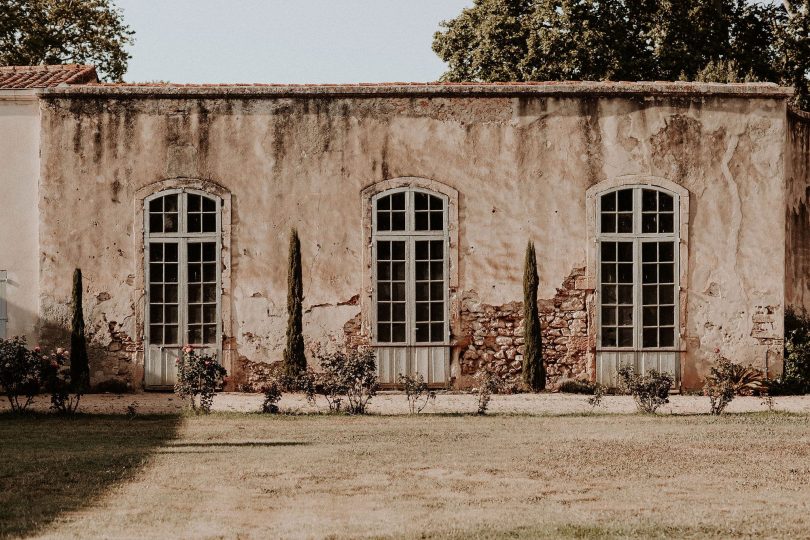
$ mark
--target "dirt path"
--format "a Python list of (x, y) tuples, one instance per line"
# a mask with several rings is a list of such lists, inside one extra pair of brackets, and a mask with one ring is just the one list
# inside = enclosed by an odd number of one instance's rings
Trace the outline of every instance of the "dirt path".
[[(517, 394), (492, 396), (489, 411), (494, 414), (562, 415), (588, 412), (592, 409), (586, 402), (587, 396), (567, 394)], [(183, 410), (183, 404), (176, 396), (166, 393), (141, 393), (124, 395), (96, 394), (85, 396), (82, 401), (80, 412), (126, 414), (128, 405), (134, 404), (139, 414), (174, 413)], [(477, 406), (476, 396), (469, 394), (440, 393), (434, 403), (429, 404), (423, 413), (474, 413)], [(225, 393), (217, 395), (214, 404), (214, 411), (245, 412), (257, 412), (261, 410), (262, 396), (258, 394)], [(660, 414), (706, 414), (709, 409), (708, 398), (701, 396), (673, 395), (669, 403), (660, 409)], [(395, 392), (383, 392), (372, 399), (369, 411), (373, 414), (393, 415), (408, 414), (405, 395)], [(314, 407), (301, 395), (286, 394), (279, 403), (282, 411), (292, 413), (314, 413), (325, 409), (325, 403), (319, 400), (319, 407)], [(810, 413), (810, 396), (787, 396), (774, 398), (774, 410), (797, 413)], [(603, 405), (594, 412), (627, 414), (635, 412), (634, 400), (627, 396), (605, 396)], [(734, 413), (767, 411), (767, 407), (759, 397), (738, 397), (729, 405), (728, 412)], [(49, 407), (47, 398), (40, 397), (34, 404), (34, 409), (45, 410)], [(4, 400), (0, 405), (0, 410), (6, 409), (9, 405)]]

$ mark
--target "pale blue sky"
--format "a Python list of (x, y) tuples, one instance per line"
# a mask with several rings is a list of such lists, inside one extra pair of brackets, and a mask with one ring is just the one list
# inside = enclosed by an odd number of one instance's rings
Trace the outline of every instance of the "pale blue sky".
[(438, 29), (440, 20), (453, 18), (465, 7), (472, 5), (472, 0), (116, 0), (116, 5), (123, 9), (126, 22), (136, 33), (129, 69), (124, 79), (129, 82), (164, 80), (181, 83), (192, 82), (342, 83), (351, 82), (413, 81), (435, 81), (444, 70), (444, 65), (431, 50), (432, 35)]

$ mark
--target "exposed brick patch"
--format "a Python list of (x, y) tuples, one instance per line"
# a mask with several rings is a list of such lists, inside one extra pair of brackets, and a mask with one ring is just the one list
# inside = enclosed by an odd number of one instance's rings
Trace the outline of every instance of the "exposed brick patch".
[(345, 346), (349, 349), (355, 350), (362, 346), (368, 345), (369, 341), (368, 336), (363, 334), (362, 327), (362, 313), (359, 313), (344, 324), (343, 328), (345, 339)]
[[(499, 306), (495, 306), (479, 303), (476, 292), (464, 292), (462, 299), (461, 326), (463, 331), (458, 342), (462, 345), (460, 362), (462, 375), (471, 375), (484, 367), (498, 374), (509, 384), (520, 381), (524, 348), (523, 327), (523, 303), (515, 301)], [(548, 385), (554, 385), (563, 379), (583, 377), (587, 374), (588, 316), (586, 305), (588, 291), (577, 287), (577, 282), (584, 278), (585, 268), (577, 268), (567, 277), (552, 300), (539, 300), (543, 345), (543, 355), (546, 366)]]
[(264, 385), (273, 375), (280, 372), (281, 362), (279, 361), (270, 363), (262, 362), (253, 362), (242, 356), (238, 361), (240, 369), (240, 378), (236, 390), (246, 392), (261, 392)]

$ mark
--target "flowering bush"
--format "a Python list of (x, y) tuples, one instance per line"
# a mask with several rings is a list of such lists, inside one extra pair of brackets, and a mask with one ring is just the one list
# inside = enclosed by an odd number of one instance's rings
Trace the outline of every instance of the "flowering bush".
[(227, 371), (217, 361), (215, 355), (201, 354), (194, 350), (192, 346), (187, 345), (182, 348), (182, 355), (177, 360), (177, 381), (175, 385), (175, 393), (183, 400), (188, 399), (192, 410), (196, 412), (200, 411), (206, 414), (210, 412), (214, 397), (217, 391), (224, 384)]
[(71, 378), (69, 355), (63, 348), (59, 348), (50, 356), (42, 355), (42, 371), (44, 386), (47, 392), (51, 394), (51, 408), (58, 413), (71, 414), (77, 410), (83, 393), (81, 386), (74, 388)]
[(38, 346), (32, 350), (28, 349), (25, 337), (16, 337), (9, 340), (0, 340), (0, 385), (10, 404), (12, 411), (19, 412), (25, 410), (39, 392), (42, 378), (42, 357)]

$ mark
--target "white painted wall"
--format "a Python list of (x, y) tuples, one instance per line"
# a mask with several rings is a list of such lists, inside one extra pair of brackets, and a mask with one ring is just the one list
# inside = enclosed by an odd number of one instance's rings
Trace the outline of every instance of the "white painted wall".
[(39, 288), (38, 271), (38, 191), (39, 169), (39, 103), (33, 90), (0, 90), (0, 270), (7, 270), (6, 301), (8, 317), (6, 336), (26, 335), (32, 345), (36, 340)]

